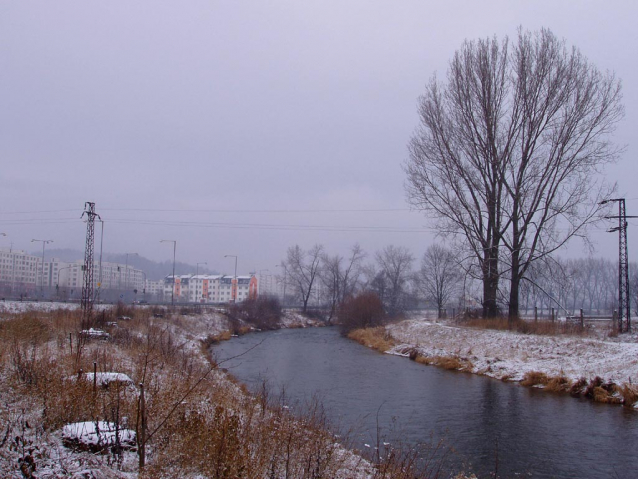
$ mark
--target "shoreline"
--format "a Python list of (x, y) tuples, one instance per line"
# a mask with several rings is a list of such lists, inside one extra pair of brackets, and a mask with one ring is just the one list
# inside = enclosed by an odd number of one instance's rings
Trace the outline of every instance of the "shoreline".
[(599, 403), (621, 404), (630, 409), (638, 409), (638, 388), (634, 385), (638, 380), (638, 344), (635, 337), (629, 336), (613, 341), (566, 335), (545, 336), (467, 327), (445, 321), (434, 321), (421, 317), (408, 319), (367, 330), (357, 330), (348, 336), (354, 340), (385, 353), (405, 357), (423, 364), (436, 366), (451, 370), (458, 370), (559, 393), (567, 393), (577, 397), (586, 397)]

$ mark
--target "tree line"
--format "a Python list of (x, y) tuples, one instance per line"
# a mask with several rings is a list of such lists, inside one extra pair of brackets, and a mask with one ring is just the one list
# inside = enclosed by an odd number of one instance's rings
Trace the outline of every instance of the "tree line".
[[(459, 258), (453, 249), (434, 243), (427, 247), (421, 256), (417, 258), (407, 247), (390, 245), (370, 255), (355, 243), (346, 255), (331, 254), (320, 244), (305, 249), (298, 245), (289, 247), (281, 264), (284, 273), (277, 278), (286, 293), (286, 306), (298, 306), (306, 313), (310, 308), (321, 309), (328, 321), (334, 320), (349, 299), (365, 294), (369, 306), (371, 294), (379, 300), (385, 314), (394, 317), (409, 309), (428, 308), (437, 310), (440, 316), (446, 311), (453, 308), (460, 312), (470, 309), (482, 309), (482, 276), (474, 271), (470, 260)], [(588, 314), (609, 314), (618, 306), (618, 263), (611, 260), (593, 257), (573, 259), (550, 257), (530, 266), (519, 290), (521, 312), (529, 314), (536, 308), (542, 311), (555, 310), (564, 315), (572, 315), (582, 308)], [(631, 264), (631, 303), (638, 308), (638, 267)], [(505, 308), (510, 294), (503, 282), (496, 299), (497, 308)]]

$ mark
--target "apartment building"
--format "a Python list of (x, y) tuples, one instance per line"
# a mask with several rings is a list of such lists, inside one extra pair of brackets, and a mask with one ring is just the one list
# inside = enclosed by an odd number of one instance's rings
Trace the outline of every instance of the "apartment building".
[(39, 266), (41, 266), (41, 258), (27, 253), (21, 250), (0, 250), (0, 294), (7, 295), (19, 295), (31, 293), (36, 290), (36, 283)]
[(234, 300), (238, 302), (257, 297), (257, 291), (258, 281), (256, 275), (238, 276), (235, 281), (234, 276), (222, 275), (176, 275), (174, 279), (171, 274), (164, 279), (164, 297), (167, 301), (173, 293), (173, 300), (180, 302), (211, 303), (228, 303)]

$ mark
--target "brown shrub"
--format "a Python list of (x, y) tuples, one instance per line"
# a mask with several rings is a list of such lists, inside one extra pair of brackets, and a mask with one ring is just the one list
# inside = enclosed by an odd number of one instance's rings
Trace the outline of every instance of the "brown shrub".
[(349, 332), (355, 329), (366, 328), (371, 328), (379, 326), (385, 321), (386, 317), (384, 306), (378, 295), (372, 292), (363, 292), (355, 296), (345, 299), (341, 304), (337, 313), (337, 319), (341, 326), (341, 331), (344, 336), (347, 336)]
[(525, 374), (523, 379), (520, 383), (524, 386), (528, 387), (538, 385), (545, 385), (550, 381), (546, 374), (541, 372), (535, 371), (530, 371)]
[(569, 391), (571, 395), (575, 396), (579, 396), (584, 393), (587, 387), (588, 383), (586, 379), (582, 377), (575, 382), (574, 382)]
[(623, 404), (628, 407), (633, 407), (636, 402), (638, 402), (638, 388), (632, 385), (625, 384), (621, 387), (618, 390), (621, 395), (623, 399)]
[(229, 323), (234, 334), (242, 334), (253, 327), (262, 330), (271, 330), (278, 329), (280, 324), (282, 309), (279, 301), (276, 297), (268, 296), (261, 296), (256, 299), (248, 299), (240, 303), (230, 306), (226, 313)]
[(546, 385), (545, 389), (552, 392), (565, 392), (570, 391), (572, 385), (571, 381), (567, 378), (562, 375), (561, 376), (555, 377), (550, 378)]

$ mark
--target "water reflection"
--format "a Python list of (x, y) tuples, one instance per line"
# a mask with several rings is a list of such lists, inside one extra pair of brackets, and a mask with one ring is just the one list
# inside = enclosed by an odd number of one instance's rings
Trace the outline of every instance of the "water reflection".
[(452, 372), (377, 353), (343, 338), (333, 328), (297, 329), (247, 335), (221, 344), (214, 349), (220, 359), (233, 356), (265, 339), (263, 344), (246, 355), (230, 362), (231, 373), (256, 391), (265, 378), (275, 395), (283, 387), (291, 401), (305, 401), (315, 395), (321, 399), (330, 419), (335, 423), (354, 430), (358, 448), (376, 442), (377, 419), (388, 440), (426, 443), (444, 438), (457, 451), (452, 458), (458, 469), (465, 462), (481, 477), (487, 477), (497, 469), (500, 477), (571, 478), (624, 478), (637, 477), (638, 460), (633, 453), (638, 445), (638, 414), (620, 408), (552, 394), (465, 373)]

